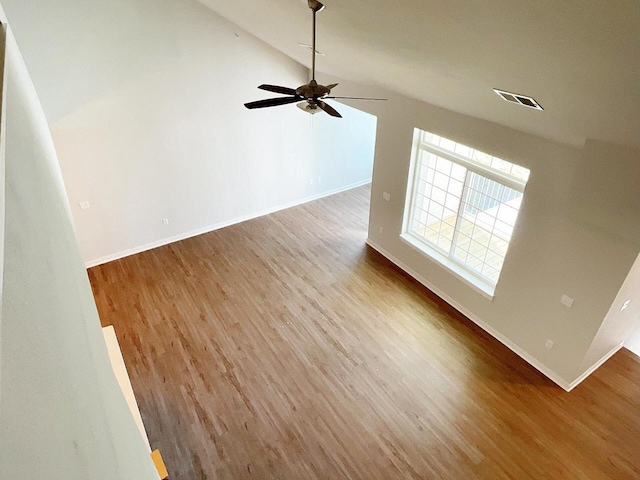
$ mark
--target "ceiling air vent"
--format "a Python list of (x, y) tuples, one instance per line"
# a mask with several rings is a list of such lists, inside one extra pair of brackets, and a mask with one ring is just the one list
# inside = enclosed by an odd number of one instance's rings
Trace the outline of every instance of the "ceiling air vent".
[(527, 107), (532, 108), (539, 110), (543, 110), (540, 104), (534, 99), (530, 97), (505, 91), (498, 89), (493, 89), (500, 97), (506, 101)]

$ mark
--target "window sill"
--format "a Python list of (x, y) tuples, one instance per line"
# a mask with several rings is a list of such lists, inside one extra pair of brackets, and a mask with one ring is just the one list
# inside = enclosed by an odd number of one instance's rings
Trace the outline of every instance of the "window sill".
[(491, 301), (494, 300), (495, 286), (483, 281), (479, 279), (451, 260), (444, 255), (415, 238), (408, 233), (404, 233), (400, 235), (402, 241), (422, 254), (427, 256), (445, 268), (457, 278)]

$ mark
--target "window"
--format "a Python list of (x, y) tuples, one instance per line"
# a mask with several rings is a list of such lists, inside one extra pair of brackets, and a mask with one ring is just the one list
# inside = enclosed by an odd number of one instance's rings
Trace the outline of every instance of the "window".
[(492, 295), (503, 265), (516, 222), (523, 196), (524, 189), (530, 173), (527, 169), (440, 136), (415, 129), (413, 157), (403, 232), (403, 238), (488, 294)]

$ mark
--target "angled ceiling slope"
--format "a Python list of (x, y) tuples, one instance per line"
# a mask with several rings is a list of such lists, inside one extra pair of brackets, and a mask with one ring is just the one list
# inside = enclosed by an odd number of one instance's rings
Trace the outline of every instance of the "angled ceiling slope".
[[(327, 55), (320, 58), (318, 68), (323, 73), (378, 86), (442, 107), (566, 143), (581, 145), (586, 137), (627, 145), (640, 146), (640, 1), (622, 0), (614, 2), (500, 0), (485, 2), (470, 0), (399, 0), (392, 2), (385, 0), (326, 0), (318, 32), (318, 48)], [(198, 0), (213, 10), (304, 65), (310, 64), (308, 51), (297, 44), (310, 42), (307, 0)], [(493, 87), (532, 96), (544, 106), (544, 112), (521, 108), (502, 100), (493, 92)]]

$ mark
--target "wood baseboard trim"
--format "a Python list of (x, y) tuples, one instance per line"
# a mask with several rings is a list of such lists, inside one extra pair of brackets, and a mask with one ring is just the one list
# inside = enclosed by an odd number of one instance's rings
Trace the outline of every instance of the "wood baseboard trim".
[(158, 473), (160, 480), (165, 480), (169, 477), (168, 472), (162, 457), (159, 450), (155, 449), (157, 450), (152, 451), (150, 455)]
[(366, 185), (371, 183), (371, 178), (358, 182), (307, 197), (260, 211), (245, 215), (187, 232), (142, 245), (131, 249), (121, 251), (105, 256), (85, 262), (85, 267), (90, 268), (133, 255), (175, 242), (207, 233), (232, 225), (264, 216), (326, 197)]

